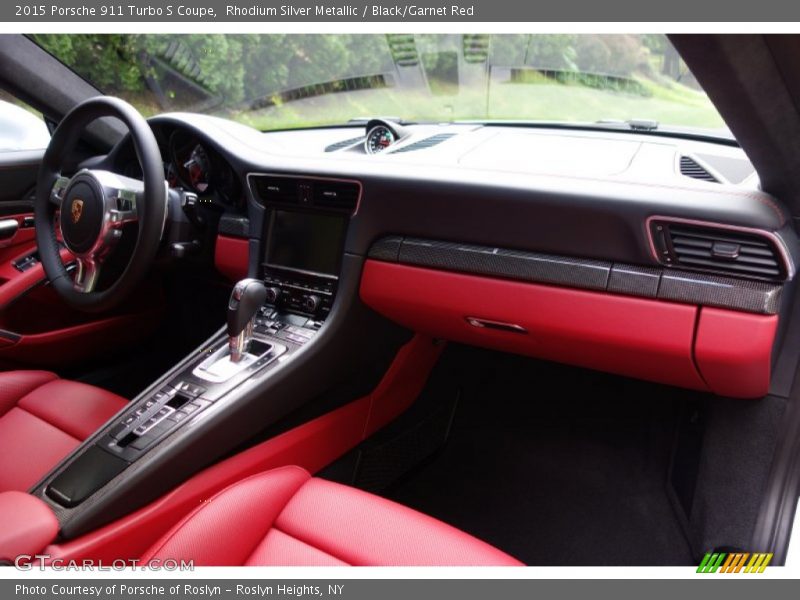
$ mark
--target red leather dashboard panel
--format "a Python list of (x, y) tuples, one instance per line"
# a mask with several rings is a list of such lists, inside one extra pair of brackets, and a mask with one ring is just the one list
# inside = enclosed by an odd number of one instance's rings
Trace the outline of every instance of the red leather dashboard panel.
[(236, 281), (247, 276), (249, 259), (249, 240), (243, 239), (228, 236), (218, 235), (216, 240), (215, 251), (215, 266), (217, 270), (230, 280)]
[(707, 307), (703, 307), (700, 313), (695, 344), (695, 359), (699, 369), (710, 390), (719, 395), (742, 398), (752, 398), (762, 396), (769, 390), (771, 354), (778, 323), (778, 315), (757, 315)]
[[(692, 345), (697, 307), (594, 292), (481, 277), (367, 260), (361, 283), (361, 296), (365, 303), (383, 315), (413, 330), (451, 340), (694, 389), (706, 389), (692, 361)], [(527, 334), (476, 327), (468, 324), (466, 316), (523, 326)]]
[[(701, 309), (696, 306), (617, 295), (490, 278), (367, 260), (362, 277), (360, 292), (363, 301), (379, 313), (414, 331), (459, 342), (556, 361), (662, 383), (742, 397), (760, 397), (768, 392), (770, 353), (777, 318), (703, 308), (698, 343), (698, 370), (694, 356), (695, 330)], [(467, 316), (524, 327), (525, 333), (472, 326), (467, 321)], [(734, 338), (756, 336), (749, 344), (728, 348)], [(736, 378), (748, 380), (745, 386)]]

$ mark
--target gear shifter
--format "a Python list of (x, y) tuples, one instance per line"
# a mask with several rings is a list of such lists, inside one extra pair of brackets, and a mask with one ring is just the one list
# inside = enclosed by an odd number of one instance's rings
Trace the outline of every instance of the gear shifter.
[(251, 344), (255, 317), (259, 309), (266, 300), (266, 288), (260, 280), (252, 278), (248, 278), (239, 281), (234, 287), (228, 304), (227, 321), (227, 334), (229, 338), (229, 354), (231, 362), (237, 363), (242, 359), (249, 349)]

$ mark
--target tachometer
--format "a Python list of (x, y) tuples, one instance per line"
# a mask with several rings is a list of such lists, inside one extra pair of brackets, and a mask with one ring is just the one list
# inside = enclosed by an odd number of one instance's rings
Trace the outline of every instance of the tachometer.
[(188, 182), (195, 191), (202, 194), (208, 190), (210, 183), (210, 174), (211, 168), (209, 159), (207, 153), (201, 145), (197, 144), (192, 150), (187, 160), (183, 164), (184, 168), (189, 180)]
[(386, 126), (382, 125), (377, 125), (368, 132), (365, 142), (365, 149), (368, 154), (376, 154), (383, 151), (396, 141), (396, 137), (394, 132)]

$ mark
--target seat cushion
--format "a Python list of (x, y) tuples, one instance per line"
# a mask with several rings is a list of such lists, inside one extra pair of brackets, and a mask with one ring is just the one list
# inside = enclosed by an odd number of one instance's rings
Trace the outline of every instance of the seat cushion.
[(0, 492), (12, 490), (26, 491), (83, 441), (126, 405), (126, 400), (102, 389), (76, 382), (59, 379), (55, 374), (43, 371), (13, 371), (0, 374)]
[(20, 399), (40, 386), (59, 378), (56, 374), (46, 371), (32, 371), (10, 371), (0, 373), (0, 416), (6, 413), (14, 407)]
[(243, 480), (222, 491), (189, 515), (169, 532), (143, 556), (142, 560), (174, 558), (193, 560), (196, 565), (215, 566), (257, 565), (284, 566), (319, 566), (342, 565), (372, 566), (449, 565), (521, 565), (518, 561), (495, 548), (459, 530), (401, 505), (359, 490), (310, 476), (307, 472), (299, 467), (289, 466), (265, 472)]

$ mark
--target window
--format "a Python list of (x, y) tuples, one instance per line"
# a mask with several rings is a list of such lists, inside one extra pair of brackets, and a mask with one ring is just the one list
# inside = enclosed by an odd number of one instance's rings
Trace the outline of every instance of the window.
[(211, 114), (239, 121), (262, 130), (341, 124), (353, 118), (381, 115), (412, 121), (524, 121), (601, 124), (605, 121), (652, 120), (668, 126), (724, 130), (724, 121), (664, 35), (437, 34), (339, 35), (149, 35), (47, 34), (31, 38), (104, 93), (125, 98), (147, 116), (166, 111), (181, 110)]
[(8, 152), (38, 150), (46, 148), (49, 143), (50, 135), (42, 115), (24, 103), (0, 89), (0, 152)]

